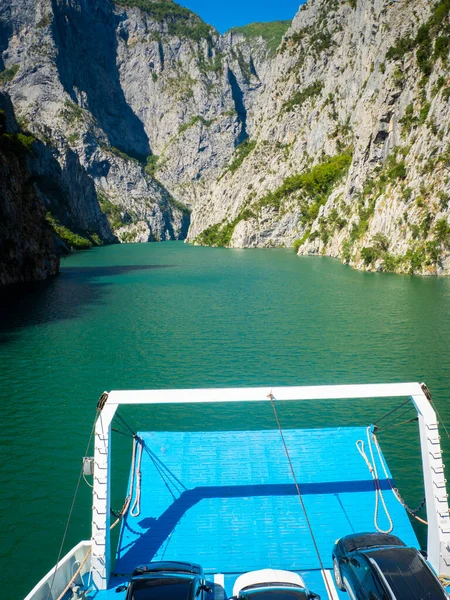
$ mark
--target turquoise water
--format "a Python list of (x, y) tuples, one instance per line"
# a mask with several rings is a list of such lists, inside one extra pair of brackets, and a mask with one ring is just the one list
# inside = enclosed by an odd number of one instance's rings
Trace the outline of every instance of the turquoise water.
[[(0, 446), (2, 450), (0, 536), (0, 571), (2, 575), (2, 598), (20, 600), (56, 561), (98, 398), (105, 389), (324, 384), (411, 381), (426, 381), (444, 420), (450, 422), (448, 395), (450, 379), (450, 280), (356, 272), (338, 262), (323, 258), (298, 258), (290, 250), (230, 250), (192, 247), (179, 243), (112, 246), (75, 254), (63, 262), (61, 274), (47, 282), (2, 291), (0, 338)], [(123, 414), (135, 429), (219, 429), (274, 428), (273, 416), (267, 403), (248, 406), (155, 408)], [(402, 493), (413, 506), (423, 498), (416, 424), (408, 424), (383, 430), (379, 437)], [(367, 424), (389, 410), (389, 402), (350, 402), (298, 407), (280, 405), (280, 418), (285, 427), (342, 424)], [(90, 538), (90, 490), (83, 482), (65, 544), (65, 552), (82, 538)], [(117, 483), (114, 490), (115, 508), (122, 506), (128, 463), (126, 438), (116, 440)], [(450, 450), (450, 443), (442, 430), (443, 448)], [(399, 415), (399, 422), (413, 415)]]

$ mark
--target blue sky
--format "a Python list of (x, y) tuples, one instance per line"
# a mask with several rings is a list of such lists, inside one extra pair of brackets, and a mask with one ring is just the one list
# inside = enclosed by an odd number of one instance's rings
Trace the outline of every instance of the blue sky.
[(244, 25), (254, 22), (282, 20), (292, 19), (296, 13), (300, 5), (305, 0), (227, 0), (223, 1), (217, 0), (176, 0), (178, 4), (186, 7), (197, 13), (203, 20), (212, 25), (222, 33), (232, 27)]

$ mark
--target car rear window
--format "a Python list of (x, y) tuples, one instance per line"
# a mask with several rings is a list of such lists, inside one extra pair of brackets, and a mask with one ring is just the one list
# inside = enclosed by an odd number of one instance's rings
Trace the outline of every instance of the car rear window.
[(343, 544), (347, 552), (351, 552), (360, 549), (378, 546), (404, 546), (404, 543), (396, 536), (386, 534), (370, 533), (368, 534), (364, 534), (352, 536), (344, 539)]
[(417, 552), (413, 549), (407, 548), (392, 548), (372, 552), (368, 555), (379, 567), (396, 598), (406, 598), (409, 600), (447, 600), (447, 597), (434, 574)]
[(133, 581), (131, 585), (131, 589), (130, 600), (188, 600), (192, 580), (179, 578), (169, 577), (171, 578), (154, 578), (148, 579), (144, 578)]
[(268, 589), (249, 593), (247, 597), (252, 600), (307, 600), (307, 594), (302, 590), (291, 590), (279, 589), (267, 590)]

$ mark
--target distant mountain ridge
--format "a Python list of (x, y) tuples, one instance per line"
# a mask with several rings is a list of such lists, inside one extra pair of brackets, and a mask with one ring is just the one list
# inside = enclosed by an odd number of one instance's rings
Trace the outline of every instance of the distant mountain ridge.
[(450, 0), (431, 3), (421, 0), (309, 0), (290, 22), (259, 23), (233, 28), (223, 35), (190, 11), (169, 0), (13, 0), (0, 6), (1, 91), (10, 98), (22, 130), (39, 141), (27, 159), (33, 186), (58, 237), (66, 236), (66, 245), (77, 245), (71, 233), (84, 239), (86, 244), (187, 238), (190, 242), (237, 247), (295, 246), (299, 252), (336, 256), (358, 268), (429, 274), (450, 274), (449, 180), (445, 175), (450, 122), (447, 65), (450, 43)]

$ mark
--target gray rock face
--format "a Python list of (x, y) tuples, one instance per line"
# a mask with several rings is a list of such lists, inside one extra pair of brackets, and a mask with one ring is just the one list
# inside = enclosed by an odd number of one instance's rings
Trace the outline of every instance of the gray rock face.
[[(190, 210), (228, 163), (236, 146), (248, 136), (248, 108), (259, 93), (267, 66), (267, 46), (262, 39), (248, 44), (242, 34), (220, 36), (192, 14), (180, 29), (168, 11), (167, 20), (147, 11), (114, 3), (108, 0), (15, 0), (10, 5), (0, 7), (0, 46), (4, 68), (18, 70), (3, 86), (10, 95), (20, 122), (46, 146), (61, 167), (61, 176), (70, 193), (63, 210), (51, 201), (46, 204), (66, 226), (98, 234), (103, 241), (119, 241), (185, 239), (190, 222)], [(108, 213), (109, 227), (100, 210)], [(195, 29), (199, 23), (203, 29), (200, 36)], [(110, 227), (121, 235), (112, 235)]]
[[(144, 124), (125, 92), (129, 92), (125, 78), (130, 66), (120, 52), (126, 53), (127, 14), (108, 0), (97, 0), (93, 2), (77, 1), (21, 0), (0, 11), (0, 46), (3, 50), (3, 67), (16, 70), (12, 78), (3, 83), (3, 88), (10, 94), (19, 122), (37, 138), (43, 142), (41, 159), (34, 165), (36, 177), (43, 180), (57, 179), (65, 189), (64, 199), (56, 199), (43, 194), (46, 206), (63, 224), (72, 229), (96, 234), (105, 242), (118, 241), (111, 231), (112, 224), (117, 230), (130, 223), (144, 221), (148, 227), (150, 240), (185, 239), (189, 223), (189, 211), (173, 198), (161, 182), (145, 172), (145, 163), (151, 152), (150, 141)], [(115, 220), (108, 222), (101, 209), (112, 204), (116, 207)], [(131, 85), (142, 88), (141, 74), (137, 68)], [(130, 12), (141, 22), (145, 19), (137, 9)], [(148, 64), (145, 51), (140, 57), (141, 63)], [(133, 236), (127, 235), (126, 241), (134, 241)]]
[(19, 130), (15, 122), (11, 104), (6, 96), (0, 93), (0, 176), (0, 285), (43, 279), (59, 270), (59, 258), (54, 251), (53, 231), (45, 219), (45, 210), (33, 184), (33, 178), (27, 166), (26, 150), (17, 136)]
[[(276, 53), (265, 37), (236, 30), (220, 36), (188, 11), (174, 18), (169, 9), (166, 18), (153, 12), (150, 1), (147, 10), (103, 0), (15, 0), (0, 5), (0, 49), (4, 68), (15, 72), (2, 86), (10, 94), (20, 123), (42, 141), (36, 176), (43, 174), (47, 183), (41, 194), (47, 208), (72, 229), (97, 233), (104, 241), (148, 241), (186, 238), (191, 242), (236, 247), (294, 246), (303, 254), (321, 254), (338, 257), (358, 268), (429, 274), (450, 274), (450, 184), (447, 177), (450, 82), (447, 75), (448, 43), (447, 11), (424, 0), (310, 0), (299, 10)], [(48, 182), (54, 177), (65, 192), (64, 203), (49, 192)]]
[[(202, 243), (222, 243), (235, 247), (292, 245), (295, 240), (300, 254), (321, 254), (338, 257), (357, 268), (426, 274), (448, 274), (450, 239), (449, 181), (445, 174), (448, 148), (449, 98), (447, 63), (450, 48), (444, 38), (448, 28), (442, 15), (433, 21), (436, 5), (423, 1), (358, 0), (354, 2), (336, 2), (332, 0), (309, 0), (296, 16), (276, 56), (271, 62), (259, 95), (249, 110), (249, 134), (254, 142), (253, 149), (235, 170), (226, 172), (214, 182), (193, 215), (188, 239)], [(329, 161), (325, 156), (338, 158), (351, 153), (352, 159), (348, 171), (335, 178), (332, 186), (322, 185), (329, 174), (320, 168)], [(395, 50), (401, 37), (406, 39), (403, 48)], [(420, 51), (425, 56), (420, 63)]]

